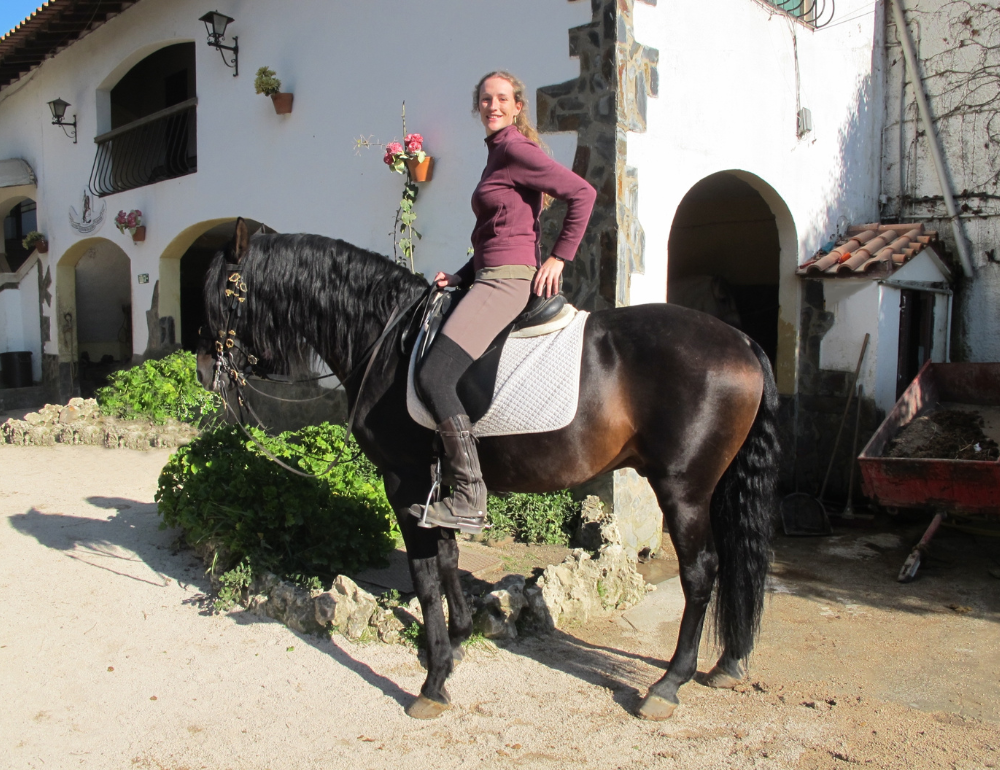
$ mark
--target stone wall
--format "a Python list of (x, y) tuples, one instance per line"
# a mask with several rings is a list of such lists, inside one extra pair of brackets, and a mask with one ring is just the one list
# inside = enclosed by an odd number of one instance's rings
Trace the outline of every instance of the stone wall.
[[(537, 118), (540, 132), (576, 132), (578, 143), (572, 169), (594, 186), (598, 194), (588, 230), (573, 263), (566, 268), (564, 291), (575, 306), (593, 311), (630, 305), (630, 275), (644, 271), (644, 232), (636, 214), (639, 180), (637, 170), (626, 165), (626, 133), (646, 131), (646, 98), (657, 95), (658, 77), (657, 71), (658, 51), (635, 42), (633, 30), (633, 0), (591, 0), (592, 22), (569, 30), (569, 52), (581, 62), (579, 78), (537, 89)], [(586, 488), (614, 509), (622, 534), (624, 546), (632, 555), (647, 548), (654, 553), (661, 549), (662, 514), (647, 482), (629, 469), (594, 481)], [(548, 254), (561, 228), (566, 207), (558, 201), (542, 214), (542, 254)], [(641, 0), (654, 5), (656, 0)]]

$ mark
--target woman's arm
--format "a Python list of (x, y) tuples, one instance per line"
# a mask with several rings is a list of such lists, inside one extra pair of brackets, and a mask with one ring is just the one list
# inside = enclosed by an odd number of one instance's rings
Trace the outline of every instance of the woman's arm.
[(561, 232), (551, 251), (551, 255), (567, 262), (573, 259), (585, 233), (596, 197), (596, 191), (588, 182), (550, 157), (539, 147), (533, 143), (524, 141), (510, 143), (506, 148), (506, 165), (512, 182), (546, 193), (553, 197), (567, 202), (568, 208)]

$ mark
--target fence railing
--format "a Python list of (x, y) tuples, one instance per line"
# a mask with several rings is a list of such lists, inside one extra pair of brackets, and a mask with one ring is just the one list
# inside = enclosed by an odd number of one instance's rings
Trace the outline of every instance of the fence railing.
[(96, 137), (97, 151), (90, 179), (90, 188), (95, 195), (103, 196), (194, 173), (197, 169), (196, 101), (195, 97), (142, 118)]
[(775, 7), (811, 26), (818, 28), (825, 26), (832, 21), (835, 10), (835, 0), (762, 0), (762, 2)]

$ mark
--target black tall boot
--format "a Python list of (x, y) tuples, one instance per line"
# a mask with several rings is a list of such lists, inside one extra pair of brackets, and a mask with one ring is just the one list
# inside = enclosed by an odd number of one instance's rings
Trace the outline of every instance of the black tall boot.
[(421, 526), (428, 527), (436, 526), (454, 529), (473, 534), (481, 533), (486, 523), (487, 507), (487, 489), (483, 479), (479, 460), (468, 416), (463, 413), (442, 421), (437, 427), (444, 449), (445, 461), (455, 482), (452, 495), (429, 506), (425, 518), (420, 510), (413, 512), (422, 517)]

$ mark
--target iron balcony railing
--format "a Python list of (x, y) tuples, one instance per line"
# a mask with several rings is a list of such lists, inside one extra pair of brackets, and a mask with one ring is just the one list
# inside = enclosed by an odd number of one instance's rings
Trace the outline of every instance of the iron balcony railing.
[(819, 28), (827, 25), (832, 21), (835, 11), (835, 0), (762, 0), (765, 2), (814, 27)]
[(90, 179), (90, 189), (98, 196), (105, 196), (193, 173), (197, 170), (196, 101), (195, 97), (134, 121), (128, 124), (96, 137), (97, 151)]

